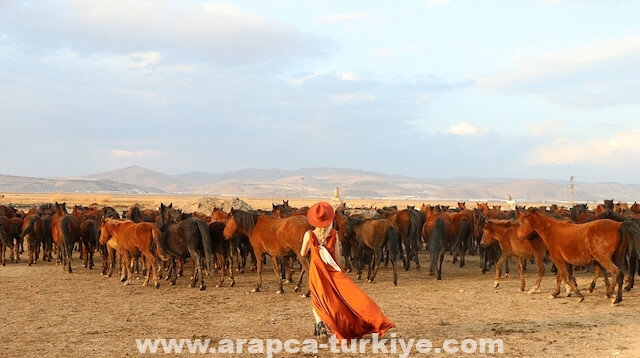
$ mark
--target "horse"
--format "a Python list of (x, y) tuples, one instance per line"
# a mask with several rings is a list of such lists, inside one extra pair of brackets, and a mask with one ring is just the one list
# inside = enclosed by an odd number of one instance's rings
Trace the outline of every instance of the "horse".
[(356, 255), (358, 267), (358, 274), (357, 278), (361, 279), (363, 264), (365, 259), (364, 255), (368, 248), (373, 252), (373, 273), (370, 265), (367, 277), (367, 282), (372, 283), (374, 280), (382, 260), (383, 252), (383, 248), (389, 252), (393, 271), (393, 284), (397, 286), (397, 271), (395, 263), (399, 255), (399, 235), (398, 231), (390, 219), (366, 219), (356, 216), (352, 216), (347, 219), (345, 233), (347, 240), (354, 236), (357, 243)]
[[(19, 235), (21, 239), (26, 239), (29, 257), (28, 266), (30, 266), (38, 261), (41, 246), (43, 241), (44, 229), (43, 221), (38, 213), (31, 213), (26, 216), (22, 227), (22, 231)], [(43, 260), (45, 259), (43, 254)]]
[(133, 204), (127, 211), (123, 212), (122, 217), (129, 219), (135, 222), (156, 222), (158, 218), (158, 212), (151, 209), (142, 209), (139, 204)]
[(312, 228), (305, 216), (297, 215), (284, 218), (276, 218), (253, 212), (232, 209), (229, 214), (223, 234), (228, 239), (240, 234), (247, 235), (257, 261), (258, 281), (251, 292), (259, 292), (262, 284), (263, 255), (268, 254), (271, 258), (274, 270), (278, 278), (278, 289), (276, 293), (284, 293), (278, 259), (295, 255), (302, 264), (302, 269), (298, 283), (293, 291), (299, 292), (303, 276), (308, 268), (307, 258), (300, 255), (304, 233)]
[(146, 222), (136, 223), (130, 220), (122, 220), (109, 218), (105, 218), (101, 221), (99, 242), (105, 246), (111, 238), (115, 239), (117, 246), (117, 250), (121, 257), (124, 272), (120, 280), (126, 285), (130, 285), (131, 281), (131, 261), (134, 256), (140, 254), (145, 257), (147, 266), (146, 269), (146, 276), (142, 286), (148, 286), (151, 275), (153, 275), (154, 287), (159, 288), (158, 275), (158, 259), (165, 261), (169, 259), (163, 250), (161, 243), (161, 233), (159, 229), (155, 224)]
[(527, 293), (534, 293), (539, 292), (540, 283), (545, 271), (544, 260), (547, 252), (547, 248), (545, 244), (537, 235), (530, 240), (523, 240), (517, 236), (517, 230), (520, 224), (514, 220), (506, 220), (490, 219), (485, 222), (481, 241), (481, 245), (487, 246), (497, 242), (499, 245), (502, 253), (495, 267), (494, 287), (498, 287), (501, 274), (502, 264), (512, 256), (516, 256), (518, 270), (520, 277), (520, 291), (524, 291), (525, 287), (524, 270), (522, 261), (528, 259), (534, 259), (537, 267), (536, 281), (534, 285)]
[(419, 270), (420, 266), (418, 254), (421, 228), (421, 213), (412, 208), (409, 208), (393, 212), (387, 217), (395, 226), (400, 236), (401, 241), (404, 246), (406, 253), (406, 259), (402, 254), (403, 264), (405, 271), (409, 270), (411, 260), (414, 260), (417, 270)]
[(23, 241), (20, 235), (22, 230), (23, 220), (21, 217), (13, 215), (12, 217), (8, 217), (5, 215), (0, 215), (0, 221), (3, 225), (3, 236), (1, 243), (2, 265), (5, 266), (5, 252), (6, 248), (9, 248), (11, 255), (11, 259), (14, 263), (20, 261), (20, 251)]
[(226, 221), (215, 220), (211, 220), (208, 225), (209, 229), (212, 250), (217, 260), (218, 269), (221, 271), (220, 280), (216, 287), (221, 287), (224, 281), (225, 274), (225, 270), (228, 269), (229, 277), (231, 282), (230, 287), (235, 286), (235, 282), (233, 270), (233, 256), (231, 253), (231, 240), (226, 240), (223, 234), (224, 229), (226, 225)]
[(82, 253), (83, 263), (85, 268), (93, 269), (94, 263), (93, 256), (99, 243), (101, 221), (103, 214), (103, 210), (91, 207), (84, 207), (76, 205), (71, 213), (80, 221), (80, 242), (82, 246)]
[(450, 215), (440, 209), (423, 204), (421, 210), (425, 216), (425, 221), (422, 230), (422, 235), (428, 242), (430, 253), (430, 270), (429, 275), (432, 276), (437, 273), (437, 279), (442, 280), (442, 263), (444, 259), (444, 255), (447, 248), (451, 248), (455, 239), (454, 230)]
[[(618, 222), (610, 219), (601, 219), (581, 224), (557, 220), (540, 213), (537, 208), (530, 208), (518, 218), (521, 224), (516, 232), (520, 238), (530, 238), (536, 232), (547, 246), (549, 255), (557, 268), (556, 290), (551, 294), (552, 299), (557, 297), (560, 291), (560, 284), (563, 279), (583, 302), (584, 297), (578, 289), (572, 274), (571, 265), (585, 266), (591, 263), (597, 263), (609, 272), (616, 281), (618, 287), (616, 295), (612, 302), (614, 306), (622, 302), (622, 287), (624, 276), (622, 269), (628, 246), (635, 250), (640, 246), (640, 225), (631, 221)], [(606, 297), (610, 298), (616, 287), (613, 283), (607, 288)]]
[(57, 245), (59, 252), (59, 258), (63, 265), (63, 269), (72, 274), (71, 260), (73, 247), (75, 243), (79, 241), (80, 237), (80, 226), (77, 218), (67, 213), (66, 208), (66, 203), (61, 203), (55, 202), (55, 211), (51, 218), (51, 231), (54, 243)]
[(162, 240), (163, 250), (169, 253), (172, 257), (170, 261), (170, 271), (171, 283), (175, 285), (176, 281), (176, 271), (175, 264), (176, 258), (184, 259), (191, 258), (193, 262), (193, 275), (191, 280), (190, 287), (195, 287), (196, 281), (200, 282), (199, 290), (205, 290), (206, 286), (204, 281), (203, 264), (203, 259), (206, 259), (206, 267), (208, 272), (211, 273), (213, 265), (213, 253), (211, 245), (211, 239), (208, 226), (206, 222), (199, 218), (191, 216), (184, 218), (181, 210), (174, 209), (171, 203), (168, 207), (161, 202), (157, 224), (162, 233)]

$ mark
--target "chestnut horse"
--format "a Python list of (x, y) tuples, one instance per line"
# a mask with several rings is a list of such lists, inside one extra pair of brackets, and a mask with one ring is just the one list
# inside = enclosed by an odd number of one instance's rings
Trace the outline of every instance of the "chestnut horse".
[(99, 242), (104, 245), (112, 238), (116, 240), (117, 250), (122, 260), (121, 264), (124, 270), (121, 280), (125, 285), (129, 285), (131, 281), (131, 260), (135, 255), (142, 254), (146, 260), (146, 275), (143, 285), (148, 286), (150, 277), (153, 274), (154, 286), (159, 288), (158, 275), (158, 258), (164, 261), (168, 260), (167, 255), (163, 252), (161, 242), (161, 233), (159, 229), (155, 224), (146, 222), (136, 223), (130, 220), (124, 220), (108, 218), (103, 218), (101, 224)]
[[(572, 274), (571, 265), (583, 266), (593, 263), (597, 263), (609, 272), (616, 281), (618, 288), (616, 295), (612, 302), (615, 306), (622, 301), (622, 286), (624, 278), (623, 266), (626, 253), (628, 248), (637, 249), (640, 242), (640, 225), (631, 221), (618, 222), (610, 219), (601, 219), (581, 224), (553, 219), (541, 213), (535, 208), (530, 208), (517, 219), (521, 222), (516, 234), (521, 238), (530, 238), (536, 232), (547, 246), (549, 255), (557, 268), (556, 288), (551, 297), (556, 298), (560, 291), (560, 284), (563, 279), (580, 298), (580, 302), (585, 298), (579, 291)], [(607, 289), (607, 297), (610, 298), (616, 286), (612, 283)]]
[(61, 259), (63, 266), (62, 267), (72, 274), (71, 261), (74, 244), (80, 240), (80, 227), (79, 220), (75, 217), (67, 213), (66, 208), (66, 203), (61, 203), (55, 202), (55, 211), (51, 218), (51, 231), (54, 243), (57, 245), (60, 259)]
[(278, 278), (278, 293), (284, 293), (278, 259), (295, 255), (303, 266), (298, 283), (293, 291), (298, 292), (301, 285), (303, 276), (308, 268), (307, 258), (300, 255), (303, 237), (306, 231), (312, 229), (305, 216), (299, 215), (283, 218), (276, 218), (253, 212), (232, 209), (229, 214), (223, 234), (228, 240), (239, 234), (246, 235), (249, 239), (252, 248), (257, 261), (258, 282), (252, 292), (259, 292), (262, 284), (263, 255), (268, 254), (271, 258), (274, 270)]
[(540, 283), (545, 271), (544, 260), (547, 252), (547, 248), (545, 244), (537, 235), (530, 240), (526, 240), (522, 239), (517, 236), (517, 230), (520, 224), (514, 220), (506, 220), (490, 219), (485, 222), (482, 235), (481, 245), (486, 246), (490, 245), (495, 242), (498, 242), (502, 253), (495, 267), (494, 287), (498, 287), (503, 263), (512, 256), (516, 256), (518, 270), (520, 277), (520, 291), (524, 291), (525, 287), (523, 260), (530, 259), (534, 259), (537, 267), (537, 275), (535, 284), (527, 293), (534, 293), (539, 292)]

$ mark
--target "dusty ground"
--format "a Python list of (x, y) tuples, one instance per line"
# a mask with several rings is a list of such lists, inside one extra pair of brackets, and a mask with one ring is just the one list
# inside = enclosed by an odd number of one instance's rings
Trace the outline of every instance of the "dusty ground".
[[(25, 261), (0, 267), (0, 287), (2, 291), (2, 323), (0, 327), (0, 357), (118, 357), (139, 355), (135, 338), (210, 338), (213, 343), (223, 339), (304, 339), (312, 337), (311, 301), (293, 292), (293, 284), (286, 285), (284, 294), (276, 294), (275, 274), (271, 271), (265, 272), (263, 292), (249, 293), (257, 277), (255, 273), (237, 274), (237, 286), (216, 288), (213, 278), (207, 280), (208, 287), (204, 292), (188, 287), (187, 277), (179, 278), (176, 287), (164, 281), (159, 289), (142, 286), (142, 279), (124, 287), (116, 277), (106, 278), (97, 270), (84, 270), (76, 253), (73, 261), (74, 273), (66, 273), (55, 263), (40, 262), (29, 268)], [(612, 307), (604, 295), (604, 285), (601, 280), (593, 294), (585, 292), (586, 300), (580, 303), (576, 297), (548, 299), (555, 281), (548, 269), (542, 282), (541, 293), (532, 295), (518, 291), (519, 283), (515, 277), (504, 280), (499, 288), (493, 288), (492, 274), (481, 275), (476, 256), (471, 256), (465, 268), (452, 264), (448, 255), (443, 267), (443, 281), (437, 281), (424, 270), (399, 271), (399, 284), (395, 288), (391, 282), (391, 268), (382, 268), (373, 284), (357, 281), (398, 326), (388, 333), (395, 333), (397, 339), (428, 338), (437, 347), (446, 339), (503, 339), (505, 356), (640, 357), (640, 288), (622, 294), (624, 299), (620, 306)], [(590, 280), (591, 273), (577, 272), (578, 284), (584, 288)], [(321, 350), (316, 356), (330, 356), (329, 350)], [(421, 252), (421, 261), (426, 264), (429, 254)], [(534, 273), (529, 272), (527, 286), (532, 284)], [(304, 354), (281, 354), (278, 356), (300, 356)], [(378, 354), (374, 356), (398, 356), (398, 354)]]

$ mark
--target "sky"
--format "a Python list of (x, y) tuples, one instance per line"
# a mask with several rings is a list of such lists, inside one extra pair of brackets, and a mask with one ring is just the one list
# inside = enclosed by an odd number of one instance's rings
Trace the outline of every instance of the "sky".
[(465, 177), (567, 180), (574, 175), (576, 182), (640, 182), (640, 2), (587, 0), (491, 1), (426, 0), (380, 1), (332, 1), (257, 0), (214, 2), (165, 0), (27, 1), (0, 0), (0, 123), (3, 153), (0, 157), (0, 174), (42, 177), (70, 177), (87, 175), (137, 165), (171, 175), (195, 171), (215, 173), (244, 169), (294, 169), (314, 167), (350, 168), (420, 178), (454, 178)]

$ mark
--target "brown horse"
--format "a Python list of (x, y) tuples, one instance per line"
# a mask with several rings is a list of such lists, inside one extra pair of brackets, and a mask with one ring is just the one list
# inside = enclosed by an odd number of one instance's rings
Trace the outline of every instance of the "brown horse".
[(422, 235), (425, 241), (427, 241), (430, 252), (430, 270), (429, 275), (432, 276), (437, 273), (437, 279), (442, 280), (442, 263), (444, 260), (445, 251), (454, 245), (456, 236), (451, 219), (448, 213), (441, 208), (423, 204), (421, 210), (425, 217), (425, 221), (422, 230)]
[(228, 239), (240, 234), (246, 235), (249, 239), (252, 248), (257, 261), (258, 281), (252, 292), (258, 292), (262, 286), (263, 255), (268, 254), (271, 258), (274, 270), (278, 278), (278, 293), (284, 292), (282, 284), (281, 273), (277, 259), (295, 255), (303, 266), (295, 291), (298, 292), (302, 282), (302, 278), (308, 267), (307, 257), (300, 256), (303, 234), (312, 228), (307, 221), (305, 216), (297, 215), (285, 218), (275, 218), (262, 214), (232, 209), (229, 214), (223, 234)]
[(27, 245), (29, 258), (28, 265), (30, 266), (38, 261), (41, 246), (42, 246), (44, 231), (43, 221), (39, 214), (40, 213), (30, 213), (25, 218), (20, 236), (22, 238), (27, 241)]
[[(622, 301), (622, 287), (624, 276), (622, 269), (627, 249), (630, 245), (633, 249), (640, 247), (640, 225), (631, 221), (618, 222), (610, 219), (602, 219), (580, 224), (553, 219), (541, 213), (535, 208), (530, 208), (518, 218), (521, 224), (517, 231), (519, 238), (530, 238), (536, 232), (547, 246), (549, 255), (557, 268), (556, 288), (551, 297), (556, 298), (560, 291), (560, 284), (563, 279), (580, 298), (580, 302), (585, 298), (579, 291), (572, 274), (571, 265), (583, 266), (593, 263), (597, 263), (609, 272), (615, 278), (618, 288), (613, 304), (615, 305)], [(607, 297), (610, 298), (616, 286), (612, 284), (607, 289)]]
[(231, 240), (224, 237), (223, 232), (226, 225), (226, 221), (216, 220), (211, 220), (208, 225), (211, 241), (212, 252), (216, 259), (218, 268), (220, 271), (220, 280), (216, 287), (221, 287), (224, 281), (225, 271), (228, 270), (230, 282), (231, 280), (230, 286), (235, 286), (234, 272), (233, 267), (233, 256), (231, 253)]
[(494, 280), (494, 287), (498, 287), (503, 263), (512, 256), (516, 257), (520, 279), (520, 291), (524, 291), (525, 287), (523, 260), (530, 259), (534, 259), (537, 267), (537, 272), (536, 283), (527, 293), (534, 293), (539, 292), (540, 283), (545, 271), (544, 260), (547, 252), (547, 248), (545, 244), (537, 235), (530, 240), (526, 240), (522, 239), (517, 236), (517, 230), (520, 224), (514, 220), (506, 220), (488, 219), (484, 225), (481, 244), (487, 246), (497, 241), (502, 251), (501, 256), (496, 264)]
[(54, 243), (57, 245), (60, 259), (64, 268), (70, 273), (72, 272), (71, 263), (72, 253), (74, 244), (80, 240), (80, 227), (79, 220), (75, 217), (67, 213), (66, 208), (66, 203), (61, 203), (55, 202), (55, 211), (51, 218), (51, 231)]
[(211, 273), (213, 265), (213, 250), (211, 246), (212, 243), (208, 226), (205, 221), (197, 217), (186, 215), (179, 209), (174, 209), (172, 204), (168, 205), (160, 204), (159, 213), (157, 224), (162, 233), (162, 239), (163, 251), (167, 252), (171, 255), (170, 260), (169, 274), (172, 284), (176, 284), (176, 260), (191, 258), (193, 262), (193, 275), (191, 280), (190, 287), (195, 287), (197, 281), (200, 281), (199, 290), (205, 290), (206, 286), (204, 280), (203, 263), (206, 263), (207, 272)]
[(363, 264), (366, 258), (365, 256), (369, 250), (373, 252), (373, 272), (370, 264), (368, 272), (367, 282), (373, 282), (383, 258), (383, 247), (389, 254), (393, 272), (393, 284), (397, 286), (397, 269), (395, 263), (399, 255), (399, 235), (398, 231), (392, 222), (387, 219), (366, 219), (356, 216), (352, 216), (347, 219), (345, 233), (346, 238), (349, 240), (354, 236), (357, 243), (356, 256), (358, 272), (357, 278), (361, 279)]
[(159, 287), (158, 276), (158, 259), (168, 260), (167, 255), (163, 252), (161, 244), (161, 233), (159, 229), (155, 224), (146, 222), (136, 223), (130, 220), (122, 220), (106, 218), (101, 222), (99, 242), (105, 246), (111, 238), (115, 239), (117, 246), (117, 250), (122, 260), (122, 265), (124, 273), (120, 280), (126, 285), (130, 285), (131, 275), (131, 261), (134, 256), (140, 254), (145, 257), (147, 266), (145, 279), (142, 285), (147, 286), (152, 274), (155, 288)]
[(420, 242), (420, 232), (422, 228), (422, 214), (413, 208), (409, 208), (392, 212), (387, 218), (394, 224), (400, 236), (402, 246), (404, 246), (406, 253), (406, 260), (404, 254), (402, 256), (405, 271), (409, 269), (411, 260), (415, 261), (416, 269), (419, 270), (420, 266), (418, 254)]

